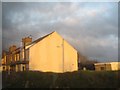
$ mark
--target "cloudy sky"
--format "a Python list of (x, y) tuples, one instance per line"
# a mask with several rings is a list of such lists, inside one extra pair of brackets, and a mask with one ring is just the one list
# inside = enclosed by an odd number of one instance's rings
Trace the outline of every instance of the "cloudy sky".
[(107, 61), (117, 61), (118, 59), (118, 3), (116, 2), (64, 2), (35, 2), (37, 3), (29, 2), (3, 2), (2, 5), (2, 37), (3, 43), (2, 41), (3, 46), (2, 48), (6, 50), (9, 46), (14, 44), (18, 46), (20, 46), (21, 40), (21, 38), (27, 36), (32, 35), (33, 40), (34, 40), (49, 33), (53, 31), (57, 31), (60, 35), (72, 45), (80, 52), (84, 55), (90, 58), (99, 59), (97, 60), (102, 62)]

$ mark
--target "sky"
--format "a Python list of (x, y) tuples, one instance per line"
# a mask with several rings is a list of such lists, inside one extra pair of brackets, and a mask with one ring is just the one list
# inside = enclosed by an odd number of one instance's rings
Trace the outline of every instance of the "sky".
[(2, 49), (4, 50), (8, 50), (9, 46), (14, 44), (18, 46), (19, 47), (21, 43), (22, 38), (27, 36), (32, 35), (33, 40), (34, 40), (52, 32), (52, 31), (56, 31), (78, 51), (82, 54), (86, 56), (91, 59), (96, 59), (101, 62), (112, 61), (118, 61), (118, 3), (116, 2), (3, 2), (2, 5)]

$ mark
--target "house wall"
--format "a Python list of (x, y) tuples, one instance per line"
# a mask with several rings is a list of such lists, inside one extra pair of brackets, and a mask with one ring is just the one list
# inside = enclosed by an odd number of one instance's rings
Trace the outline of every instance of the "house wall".
[[(59, 72), (72, 71), (77, 70), (77, 56), (76, 58), (77, 54), (76, 51), (71, 47), (67, 44), (69, 43), (64, 42), (63, 41), (62, 37), (55, 32), (54, 33), (48, 36), (39, 42), (32, 46), (29, 50), (30, 50), (29, 53), (30, 58), (29, 65), (29, 70), (36, 70), (46, 72)], [(64, 52), (63, 49), (63, 45), (64, 47)], [(62, 44), (64, 43), (64, 45)]]
[(4, 65), (2, 65), (2, 71), (6, 71), (6, 66)]
[(74, 71), (78, 70), (78, 63), (77, 56), (78, 58), (77, 53), (77, 51), (69, 44), (65, 41), (64, 42), (64, 61), (65, 59), (64, 64), (64, 72), (69, 71)]
[(102, 64), (98, 65), (95, 65), (95, 70), (97, 71), (101, 71), (102, 69), (101, 70), (102, 66), (105, 70), (105, 65), (100, 65)]
[(112, 70), (111, 64), (109, 63), (110, 64), (106, 64), (106, 69), (107, 71)]
[(113, 69), (111, 68), (111, 64), (107, 64), (103, 63), (105, 64), (99, 64), (95, 65), (95, 70), (98, 71), (109, 70)]
[(118, 64), (118, 70), (120, 70), (120, 61)]
[(98, 71), (102, 71), (101, 67), (104, 67), (104, 70), (108, 71), (113, 70), (113, 71), (116, 70), (120, 70), (120, 63), (116, 62), (110, 62), (112, 63), (108, 63), (98, 64), (100, 63), (95, 64), (95, 70)]
[(112, 62), (111, 64), (112, 70), (120, 70), (120, 63), (116, 62)]
[(26, 71), (28, 67), (27, 66), (29, 65), (25, 64), (19, 64), (15, 65), (15, 70), (16, 72), (21, 71)]

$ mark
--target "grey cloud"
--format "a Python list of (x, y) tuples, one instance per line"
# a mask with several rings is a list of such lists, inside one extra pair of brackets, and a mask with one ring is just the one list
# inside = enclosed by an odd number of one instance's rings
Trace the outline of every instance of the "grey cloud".
[[(22, 37), (29, 36), (27, 35), (32, 35), (34, 40), (45, 34), (49, 33), (53, 31), (57, 31), (59, 33), (76, 48), (85, 55), (89, 57), (105, 58), (106, 59), (117, 60), (117, 49), (113, 47), (116, 45), (117, 47), (117, 42), (116, 38), (118, 37), (117, 19), (117, 3), (57, 3), (42, 3), (44, 2), (36, 3), (24, 3), (26, 2), (18, 3), (7, 2), (3, 3), (3, 42), (4, 46), (3, 49), (9, 48), (7, 47), (15, 43), (18, 47)], [(106, 44), (107, 46), (98, 45), (102, 42)], [(107, 44), (107, 40), (112, 43)], [(115, 39), (115, 43), (114, 45), (113, 40), (114, 39)], [(110, 38), (111, 34), (114, 37)], [(89, 39), (90, 37), (91, 41)], [(98, 41), (100, 40), (101, 42)], [(92, 44), (95, 43), (94, 45)]]

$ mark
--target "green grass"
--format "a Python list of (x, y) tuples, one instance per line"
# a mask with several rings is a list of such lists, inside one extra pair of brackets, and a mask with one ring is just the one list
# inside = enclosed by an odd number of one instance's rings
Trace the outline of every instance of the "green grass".
[[(60, 88), (117, 88), (118, 86), (118, 71), (87, 71), (68, 72), (64, 73), (54, 73), (50, 72), (46, 73), (40, 72), (34, 71), (36, 72), (30, 71), (28, 72), (21, 72), (13, 73), (9, 75), (8, 76), (6, 72), (3, 72), (3, 87), (6, 88), (25, 88), (25, 85), (26, 87), (33, 88), (55, 88), (53, 87)], [(28, 83), (27, 87), (26, 84), (28, 81)]]

